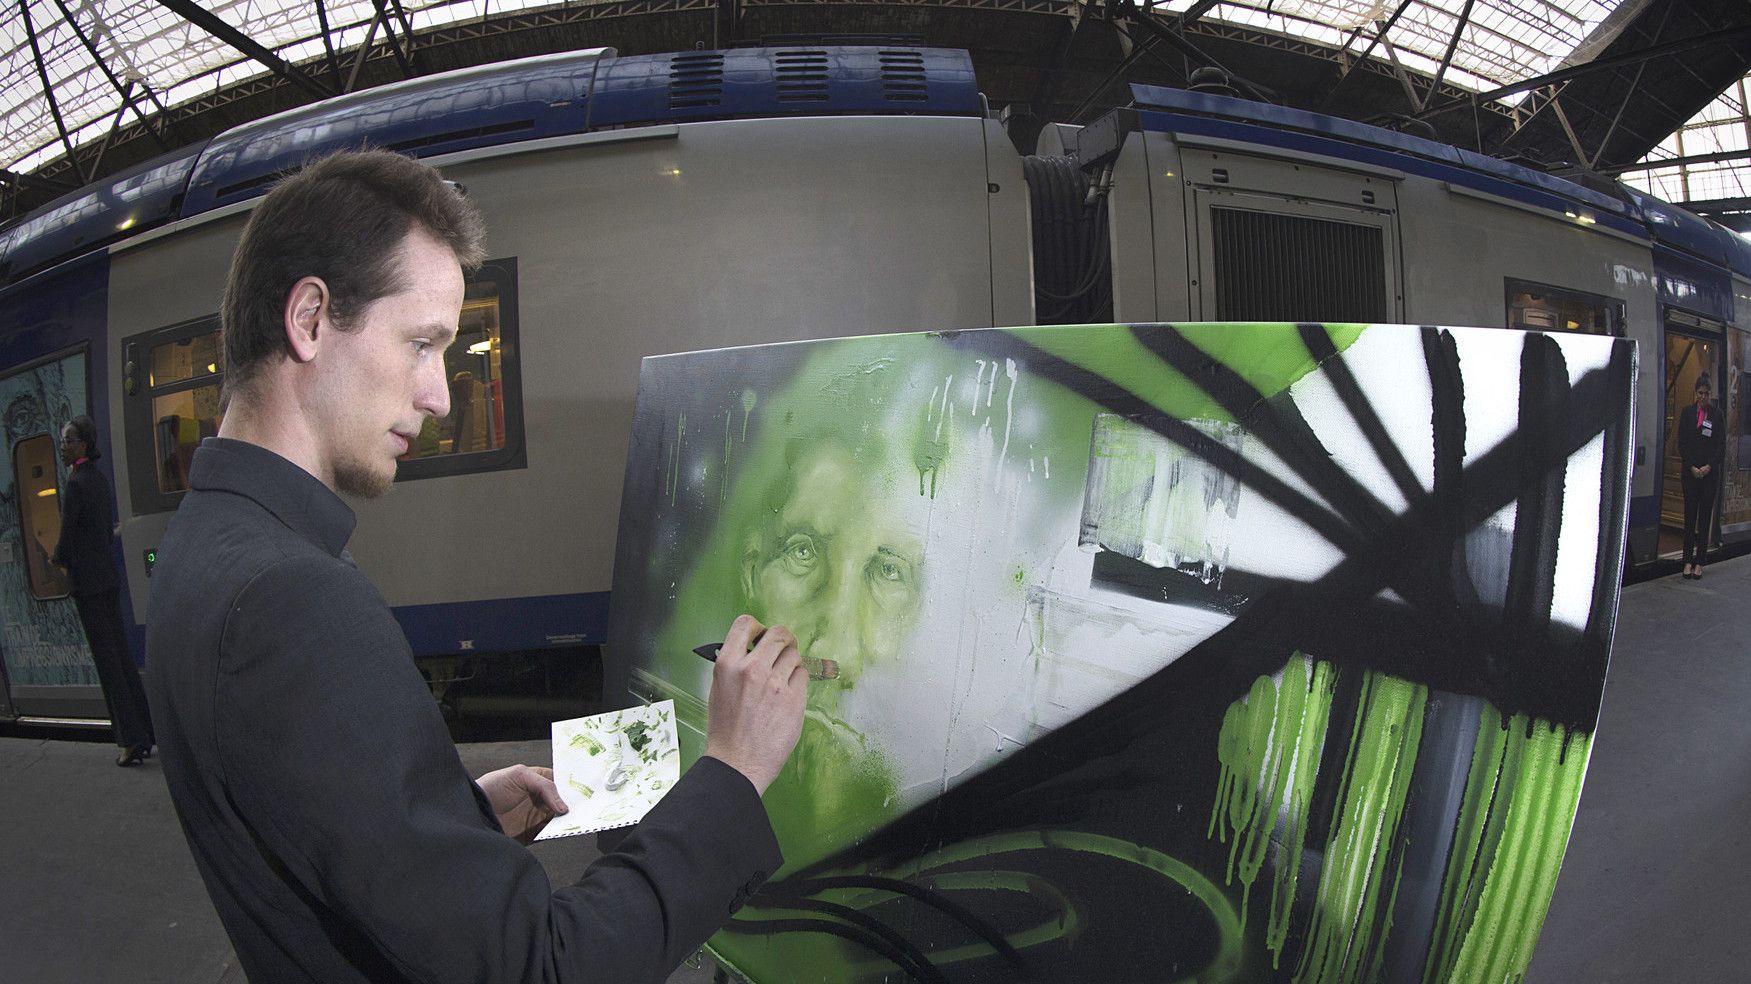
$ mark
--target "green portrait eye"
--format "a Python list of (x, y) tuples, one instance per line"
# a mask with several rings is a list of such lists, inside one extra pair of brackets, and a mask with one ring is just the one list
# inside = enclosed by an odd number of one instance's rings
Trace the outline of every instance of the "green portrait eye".
[(886, 548), (882, 548), (871, 558), (866, 568), (866, 575), (878, 591), (891, 593), (897, 591), (909, 590), (912, 579), (912, 564)]
[(785, 568), (795, 576), (802, 576), (811, 572), (819, 561), (819, 554), (814, 539), (807, 534), (797, 533), (786, 538), (783, 545), (780, 558)]

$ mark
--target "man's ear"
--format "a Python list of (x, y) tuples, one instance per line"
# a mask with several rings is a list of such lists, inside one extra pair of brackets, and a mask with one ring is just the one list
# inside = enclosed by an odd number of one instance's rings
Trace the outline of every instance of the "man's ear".
[(297, 282), (288, 293), (283, 314), (284, 327), (287, 335), (288, 351), (296, 363), (307, 363), (314, 358), (329, 326), (329, 291), (324, 281), (316, 277), (305, 277)]

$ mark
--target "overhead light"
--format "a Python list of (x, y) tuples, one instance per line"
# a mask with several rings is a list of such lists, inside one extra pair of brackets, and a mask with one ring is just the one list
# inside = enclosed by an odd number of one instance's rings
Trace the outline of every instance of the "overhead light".
[(480, 355), (488, 354), (492, 346), (491, 339), (471, 344), (467, 350), (469, 354)]
[(217, 373), (217, 368), (216, 363), (209, 363), (206, 370), (210, 373)]
[(672, 177), (678, 177), (682, 175), (682, 170), (678, 167), (673, 167), (664, 170), (663, 173)]
[(53, 487), (49, 487), (36, 493), (36, 496), (40, 498), (49, 497), (57, 496), (57, 490)]
[(1573, 219), (1578, 219), (1579, 217), (1576, 212), (1570, 211), (1565, 211), (1564, 216)]
[(1596, 218), (1587, 214), (1582, 214), (1576, 217), (1579, 223), (1589, 225), (1596, 224)]
[(117, 225), (117, 231), (125, 231), (133, 227), (136, 223), (136, 217), (130, 216)]

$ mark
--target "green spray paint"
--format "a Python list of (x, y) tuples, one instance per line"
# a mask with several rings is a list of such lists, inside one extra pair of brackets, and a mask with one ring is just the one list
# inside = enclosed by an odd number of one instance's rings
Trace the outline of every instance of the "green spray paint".
[[(1220, 888), (1191, 866), (1158, 851), (1122, 839), (1079, 831), (1044, 830), (996, 834), (959, 843), (875, 874), (889, 878), (906, 880), (944, 891), (1026, 891), (1059, 911), (1056, 919), (1005, 934), (1005, 941), (1018, 951), (1058, 940), (1072, 942), (1081, 929), (1081, 918), (1072, 900), (1035, 876), (1004, 870), (966, 870), (938, 873), (936, 869), (972, 863), (990, 863), (1006, 854), (1037, 850), (1083, 852), (1137, 865), (1179, 885), (1204, 904), (1216, 926), (1218, 950), (1210, 965), (1179, 980), (1215, 982), (1230, 980), (1241, 967), (1243, 942), (1239, 915)], [(892, 966), (884, 963), (846, 965), (844, 948), (830, 940), (799, 941), (787, 936), (784, 947), (784, 981), (847, 979), (847, 971), (879, 972)], [(993, 954), (989, 945), (977, 943), (930, 953), (931, 961), (939, 966)], [(891, 896), (866, 889), (817, 896), (864, 910)], [(793, 913), (780, 908), (749, 908), (742, 910), (740, 918), (756, 921), (782, 918)], [(748, 938), (748, 953), (765, 949), (771, 939)], [(715, 956), (726, 937), (720, 934), (711, 944)], [(814, 959), (799, 959), (805, 951)], [(724, 961), (735, 969), (734, 958)], [(835, 874), (869, 873), (862, 870)]]
[(1280, 683), (1269, 677), (1259, 677), (1247, 698), (1229, 705), (1219, 739), (1220, 774), (1217, 797), (1207, 834), (1232, 843), (1227, 872), (1228, 885), (1234, 882), (1237, 857), (1243, 889), (1240, 919), (1244, 928), (1251, 888), (1261, 870), (1280, 808), (1286, 806), (1284, 843), (1290, 855), (1276, 864), (1266, 939), (1276, 967), (1288, 935), (1290, 913), (1297, 886), (1309, 804), (1328, 721), (1332, 695), (1333, 670), (1329, 663), (1314, 662), (1297, 653), (1284, 668)]
[(1403, 812), (1418, 748), (1428, 691), (1424, 686), (1369, 671), (1363, 677), (1357, 715), (1323, 864), (1302, 958), (1294, 977), (1296, 984), (1344, 984), (1365, 979), (1389, 928), (1386, 918), (1400, 873), (1385, 871)]
[(1591, 736), (1518, 714), (1504, 723), (1492, 709), (1482, 722), (1462, 808), (1463, 843), (1456, 841), (1450, 857), (1439, 920), (1424, 977), (1425, 982), (1470, 981), (1517, 982), (1523, 979), (1554, 890), (1558, 870), (1568, 840), (1591, 747)]

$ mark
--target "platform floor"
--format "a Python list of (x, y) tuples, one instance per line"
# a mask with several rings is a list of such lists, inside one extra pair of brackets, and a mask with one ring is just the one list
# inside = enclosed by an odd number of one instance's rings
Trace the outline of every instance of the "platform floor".
[[(1751, 903), (1747, 858), (1751, 835), (1751, 567), (1751, 557), (1713, 565), (1702, 582), (1668, 577), (1626, 589), (1600, 729), (1570, 848), (1527, 984), (1744, 980), (1751, 963), (1751, 935), (1744, 931)], [(243, 980), (180, 834), (156, 760), (138, 769), (119, 770), (107, 744), (0, 737), (0, 977), (30, 984), (230, 984)], [(463, 759), (474, 775), (517, 761), (546, 764), (545, 742), (461, 745)], [(557, 884), (576, 876), (594, 857), (593, 837), (535, 845), (534, 849)], [(712, 978), (708, 969), (681, 968), (670, 984), (703, 984)]]

